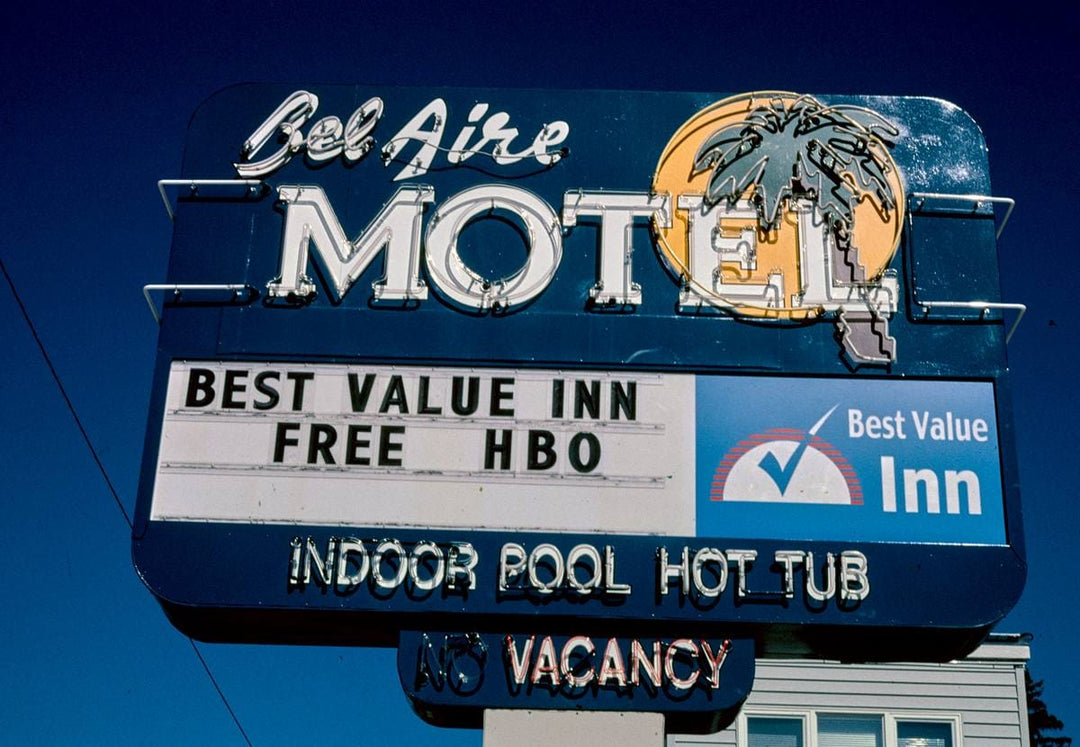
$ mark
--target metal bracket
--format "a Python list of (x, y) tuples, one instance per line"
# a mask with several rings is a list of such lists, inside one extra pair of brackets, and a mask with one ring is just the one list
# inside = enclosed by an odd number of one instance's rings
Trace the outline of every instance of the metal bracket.
[(1018, 312), (1017, 316), (1006, 335), (1005, 342), (1009, 343), (1026, 312), (1027, 308), (1025, 304), (1018, 303), (973, 301), (914, 301), (924, 309), (924, 317), (928, 317), (934, 308), (955, 308), (980, 310), (980, 319), (985, 319), (989, 314), (991, 310), (1013, 310)]
[[(1000, 238), (1015, 206), (1015, 200), (1011, 198), (976, 194), (934, 193), (928, 192), (911, 192), (908, 197), (908, 221), (909, 233), (913, 227), (913, 217), (916, 212), (929, 211), (926, 203), (931, 201), (954, 202), (972, 202), (971, 214), (975, 214), (984, 204), (995, 205), (1000, 204), (1006, 206), (1005, 212), (995, 231), (995, 241)], [(1018, 312), (1016, 318), (1006, 334), (1005, 343), (1009, 343), (1027, 310), (1026, 305), (1021, 303), (993, 302), (977, 300), (967, 301), (921, 301), (916, 298), (917, 286), (914, 275), (914, 259), (910, 263), (910, 273), (912, 300), (923, 309), (923, 316), (928, 318), (934, 309), (966, 309), (979, 311), (979, 320), (985, 320), (992, 310), (1010, 310)], [(939, 212), (951, 213), (955, 214), (962, 211), (939, 209)]]
[[(263, 193), (265, 186), (261, 180), (255, 179), (162, 179), (156, 183), (171, 222), (175, 220), (175, 211), (167, 189), (188, 187), (188, 198), (218, 199), (242, 199), (256, 197)], [(203, 302), (232, 303), (249, 303), (259, 296), (258, 290), (250, 284), (148, 284), (143, 287), (143, 294), (155, 320), (160, 326), (161, 316), (151, 295), (155, 291), (173, 293), (173, 301), (178, 301), (184, 293), (228, 294), (227, 298), (212, 298)]]
[(999, 239), (1015, 206), (1015, 200), (1011, 198), (974, 194), (934, 193), (926, 192), (912, 192), (908, 197), (909, 211), (908, 209), (909, 229), (911, 225), (913, 213), (923, 211), (928, 201), (939, 200), (937, 201), (969, 202), (973, 203), (971, 213), (976, 213), (983, 203), (996, 204), (1003, 204), (1007, 206), (1003, 217), (996, 230), (995, 239)]
[(211, 298), (205, 302), (224, 304), (229, 303), (249, 303), (258, 297), (258, 290), (249, 284), (148, 284), (143, 287), (143, 293), (153, 316), (159, 326), (161, 322), (161, 317), (151, 295), (152, 292), (159, 291), (173, 294), (173, 300), (178, 301), (184, 293), (193, 292), (213, 294), (218, 293), (225, 293), (229, 294), (227, 298)]
[[(170, 220), (175, 220), (175, 211), (168, 195), (167, 188), (173, 187), (180, 188), (187, 186), (189, 191), (188, 197), (221, 197), (235, 199), (240, 199), (257, 196), (262, 193), (264, 184), (261, 180), (255, 179), (163, 179), (158, 181), (158, 188), (169, 216)], [(199, 190), (204, 190), (212, 187), (212, 191), (222, 193), (213, 195), (201, 194)]]

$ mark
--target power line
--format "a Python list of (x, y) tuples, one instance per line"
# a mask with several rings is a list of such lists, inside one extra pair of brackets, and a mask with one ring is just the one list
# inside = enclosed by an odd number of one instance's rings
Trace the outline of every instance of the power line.
[(132, 522), (93, 445), (53, 364), (24, 304), (12, 278), (7, 269), (1, 257), (0, 267), (23, 317), (62, 397), (90, 453), (129, 529), (132, 529)]
[(249, 747), (252, 747), (252, 743), (225, 695), (211, 671), (209, 666), (194, 639), (187, 637), (196, 656), (201, 664), (244, 740)]
[[(98, 469), (116, 505), (129, 529), (132, 530), (132, 521), (118, 494), (75, 408), (23, 302), (15, 284), (0, 256), (0, 268), (12, 293), (14, 299), (50, 373)], [(223, 691), (193, 638), (187, 638), (202, 667), (248, 747), (252, 747), (252, 743)]]

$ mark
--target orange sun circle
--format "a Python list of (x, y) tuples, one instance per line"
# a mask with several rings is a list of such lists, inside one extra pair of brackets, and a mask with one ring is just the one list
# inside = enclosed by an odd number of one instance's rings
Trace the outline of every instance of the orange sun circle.
[[(703, 141), (718, 130), (745, 121), (750, 112), (765, 103), (778, 100), (790, 105), (802, 97), (794, 93), (769, 91), (740, 94), (720, 101), (700, 111), (678, 129), (662, 152), (652, 182), (653, 193), (672, 196), (671, 225), (667, 228), (654, 218), (653, 226), (659, 254), (671, 272), (687, 283), (691, 283), (688, 212), (678, 207), (679, 195), (705, 195), (711, 169), (694, 171), (695, 157)], [(755, 270), (741, 269), (737, 263), (721, 262), (720, 272), (726, 284), (763, 284), (770, 274), (781, 273), (789, 291), (782, 305), (765, 307), (744, 301), (730, 302), (716, 296), (717, 304), (744, 315), (785, 319), (802, 319), (817, 315), (817, 310), (796, 304), (794, 298), (804, 290), (801, 278), (798, 216), (785, 199), (775, 228), (765, 232), (756, 219), (720, 217), (717, 223), (718, 231), (730, 235), (749, 228), (757, 232), (757, 260)], [(889, 184), (897, 198), (895, 207), (887, 212), (867, 193), (860, 197), (854, 211), (853, 244), (858, 247), (858, 258), (868, 281), (879, 279), (891, 261), (899, 244), (904, 218), (904, 190), (897, 167), (886, 147), (877, 142), (875, 147), (891, 167), (886, 171)], [(707, 298), (716, 294), (694, 282), (696, 290)]]

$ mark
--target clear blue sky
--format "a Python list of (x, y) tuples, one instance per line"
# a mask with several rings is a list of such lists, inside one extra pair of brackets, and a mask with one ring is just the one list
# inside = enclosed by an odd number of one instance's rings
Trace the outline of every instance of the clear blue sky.
[[(832, 9), (812, 4), (712, 4), (668, 9), (672, 3), (489, 5), (453, 8), (424, 3), (356, 3), (346, 8), (277, 2), (130, 4), (80, 2), (23, 6), (7, 12), (3, 72), (3, 143), (2, 256), (127, 512), (133, 513), (157, 332), (140, 290), (165, 278), (171, 231), (154, 182), (179, 174), (187, 123), (196, 106), (214, 91), (235, 82), (342, 83), (726, 91), (780, 89), (806, 92), (939, 96), (972, 113), (988, 140), (994, 192), (1019, 202), (1000, 244), (1004, 299), (1030, 305), (1010, 350), (1030, 573), (1025, 597), (999, 630), (1034, 633), (1032, 671), (1047, 682), (1045, 699), (1074, 737), (1080, 737), (1080, 688), (1076, 687), (1080, 598), (1072, 546), (1080, 529), (1076, 501), (1080, 462), (1075, 453), (1080, 326), (1075, 303), (1080, 244), (1072, 224), (1078, 190), (1076, 9), (1054, 16), (1025, 7), (1012, 14), (989, 13), (981, 6), (906, 5), (876, 13), (868, 2)], [(184, 637), (173, 630), (131, 568), (129, 529), (100, 476), (6, 285), (0, 285), (0, 402), (0, 466), (6, 572), (0, 630), (0, 742), (105, 744), (241, 744), (240, 736)], [(257, 745), (325, 739), (378, 744), (425, 736), (440, 744), (480, 744), (480, 732), (437, 732), (413, 715), (399, 689), (392, 650), (203, 645), (203, 652), (248, 734)]]

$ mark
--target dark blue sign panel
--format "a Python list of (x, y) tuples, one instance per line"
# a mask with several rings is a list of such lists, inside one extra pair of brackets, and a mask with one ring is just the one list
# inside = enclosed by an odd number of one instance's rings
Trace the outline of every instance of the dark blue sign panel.
[(182, 176), (169, 192), (175, 224), (134, 540), (134, 565), (178, 627), (203, 639), (397, 644), (397, 631), (422, 629), (573, 637), (588, 622), (592, 640), (752, 638), (762, 653), (810, 651), (840, 658), (950, 658), (970, 647), (1018, 600), (1025, 573), (992, 202), (971, 197), (990, 194), (985, 143), (967, 114), (946, 102), (921, 98), (812, 96), (781, 92), (731, 94), (258, 86), (228, 88), (204, 102), (191, 121)]
[(479, 724), (484, 708), (513, 708), (606, 711), (646, 710), (665, 713), (668, 730), (712, 732), (733, 718), (750, 691), (754, 677), (754, 641), (712, 637), (667, 639), (627, 637), (558, 636), (530, 634), (424, 633), (404, 631), (398, 651), (399, 679), (418, 714), (436, 724)]

